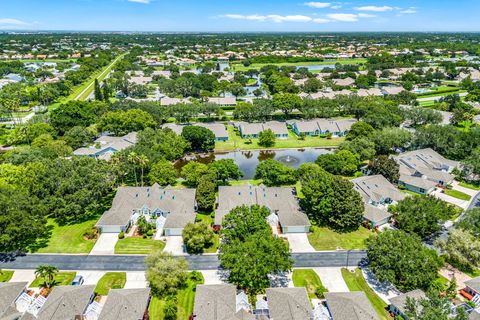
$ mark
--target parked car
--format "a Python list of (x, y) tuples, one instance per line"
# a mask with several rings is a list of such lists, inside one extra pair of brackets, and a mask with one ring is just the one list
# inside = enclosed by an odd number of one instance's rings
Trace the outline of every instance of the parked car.
[(84, 282), (84, 278), (82, 276), (78, 275), (77, 275), (72, 282), (73, 287), (74, 286), (78, 286), (83, 284)]

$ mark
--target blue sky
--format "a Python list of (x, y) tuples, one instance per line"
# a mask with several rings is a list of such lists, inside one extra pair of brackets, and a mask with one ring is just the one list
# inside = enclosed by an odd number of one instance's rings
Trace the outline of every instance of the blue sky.
[(0, 0), (0, 30), (73, 30), (96, 31), (262, 31), (315, 31), (322, 32), (345, 31), (480, 31), (480, 20), (477, 15), (480, 10), (480, 0), (395, 0), (385, 1), (373, 0), (369, 1), (357, 0), (336, 1), (254, 0)]

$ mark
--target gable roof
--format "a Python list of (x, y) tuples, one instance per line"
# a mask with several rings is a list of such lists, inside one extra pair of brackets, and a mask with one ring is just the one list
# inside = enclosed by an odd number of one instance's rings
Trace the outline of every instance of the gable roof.
[(379, 320), (378, 316), (376, 312), (373, 308), (366, 295), (364, 292), (359, 291), (357, 292), (350, 292), (334, 293), (326, 292), (325, 296), (328, 308), (334, 320)]
[(464, 282), (464, 284), (472, 289), (478, 293), (480, 293), (480, 277), (475, 277), (477, 278), (474, 278)]
[(197, 285), (196, 290), (193, 313), (196, 320), (224, 320), (231, 319), (236, 312), (236, 286), (229, 284), (222, 284), (218, 285)]
[(161, 188), (157, 183), (150, 187), (119, 187), (112, 203), (112, 207), (102, 215), (96, 225), (99, 226), (123, 226), (127, 225), (134, 212), (138, 211), (145, 207), (152, 211), (159, 209), (163, 212), (168, 214), (164, 227), (167, 228), (182, 228), (189, 222), (194, 222), (195, 218), (195, 189), (183, 189)]
[(193, 124), (196, 126), (203, 127), (213, 132), (216, 138), (222, 138), (229, 137), (228, 131), (223, 123), (217, 123), (211, 122), (213, 123), (199, 123)]
[[(89, 147), (83, 147), (76, 150), (72, 154), (82, 156), (96, 155), (108, 149), (115, 151), (120, 151), (132, 146), (136, 144), (137, 140), (137, 132), (132, 132), (120, 137), (117, 137), (104, 135), (100, 137), (95, 140), (93, 145)], [(99, 148), (96, 146), (99, 145)]]
[(0, 283), (0, 320), (9, 315), (13, 312), (17, 310), (12, 310), (11, 306), (14, 305), (15, 301), (26, 288), (28, 283), (26, 282), (6, 282), (4, 283)]
[(147, 309), (150, 293), (150, 289), (144, 288), (146, 289), (112, 289), (110, 290), (106, 301), (99, 316), (98, 320), (142, 320), (146, 309)]
[(56, 286), (49, 295), (46, 302), (40, 310), (37, 317), (38, 320), (60, 320), (75, 319), (75, 316), (83, 315), (93, 295), (95, 287), (94, 285), (84, 285), (80, 286)]
[(364, 176), (350, 180), (354, 185), (354, 189), (361, 195), (365, 202), (373, 201), (378, 203), (382, 198), (384, 199), (389, 198), (397, 202), (404, 199), (407, 195), (400, 191), (384, 177), (381, 175), (374, 175), (370, 176)]
[(403, 313), (406, 311), (405, 309), (407, 301), (407, 298), (411, 298), (417, 300), (426, 299), (426, 295), (425, 294), (422, 290), (418, 289), (411, 291), (389, 299), (390, 303), (396, 307), (399, 311)]
[(387, 211), (381, 209), (377, 207), (373, 206), (369, 204), (366, 204), (363, 216), (366, 219), (376, 224), (378, 222), (391, 217), (391, 214)]
[(300, 288), (267, 288), (266, 293), (269, 309), (270, 319), (294, 320), (301, 320), (310, 319), (313, 313), (313, 311), (305, 287)]

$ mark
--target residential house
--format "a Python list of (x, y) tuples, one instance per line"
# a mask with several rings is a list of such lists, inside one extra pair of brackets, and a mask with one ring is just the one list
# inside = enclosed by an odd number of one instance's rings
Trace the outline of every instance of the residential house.
[(384, 86), (386, 87), (382, 87), (381, 90), (384, 95), (396, 95), (406, 90), (403, 87), (399, 86)]
[(161, 106), (169, 106), (179, 104), (189, 104), (192, 102), (187, 98), (171, 98), (167, 96), (160, 98), (160, 102)]
[(215, 104), (219, 106), (236, 106), (236, 98), (234, 97), (209, 97), (207, 98), (209, 103)]
[(238, 292), (234, 285), (230, 284), (221, 284), (217, 285), (197, 285), (195, 295), (193, 314), (190, 319), (201, 320), (232, 320), (236, 319), (241, 320), (254, 320), (256, 319), (254, 315), (250, 313), (250, 306), (248, 302), (248, 299), (243, 291)]
[(273, 131), (277, 139), (288, 139), (288, 130), (284, 122), (274, 121), (270, 121), (263, 123), (252, 123), (240, 122), (235, 124), (239, 131), (242, 138), (258, 138), (260, 133), (261, 132), (269, 129)]
[[(476, 277), (476, 278), (471, 279), (464, 282), (465, 286), (466, 287), (462, 290), (463, 292), (462, 294), (468, 298), (469, 300), (473, 300), (474, 301), (478, 304), (480, 304), (480, 277)], [(463, 294), (467, 292), (467, 295)]]
[(414, 290), (389, 299), (390, 300), (390, 304), (388, 307), (389, 312), (406, 320), (410, 319), (405, 315), (407, 303), (407, 299), (413, 299), (419, 302), (423, 299), (427, 299), (425, 293), (419, 289)]
[(7, 282), (3, 283), (0, 283), (0, 319), (16, 319), (20, 318), (22, 314), (18, 311), (16, 306), (16, 302), (22, 294), (26, 292), (27, 282)]
[(21, 320), (29, 320), (33, 319), (42, 320), (67, 320), (82, 319), (86, 312), (95, 295), (94, 293), (95, 285), (83, 285), (81, 286), (58, 286), (54, 287), (36, 316), (28, 312), (22, 316)]
[(348, 78), (342, 79), (333, 79), (334, 84), (338, 86), (349, 87), (354, 85), (355, 84), (355, 80), (349, 77)]
[[(454, 168), (459, 166), (458, 161), (448, 160), (430, 148), (427, 148), (403, 153), (393, 158), (400, 166), (400, 174), (399, 185), (403, 186), (408, 190), (422, 194), (428, 194), (433, 190), (435, 185), (444, 187), (451, 183), (454, 179), (454, 177), (451, 173)], [(426, 180), (430, 182), (421, 181), (423, 180)]]
[(73, 152), (74, 155), (79, 156), (87, 156), (99, 159), (109, 160), (113, 154), (117, 152), (133, 146), (137, 143), (137, 132), (132, 132), (128, 134), (120, 137), (117, 137), (104, 135), (95, 140), (93, 145), (89, 147), (83, 147), (78, 149)]
[(368, 299), (366, 295), (363, 291), (354, 291), (352, 292), (329, 292), (325, 293), (326, 305), (332, 320), (380, 320), (375, 310)]
[(287, 122), (291, 127), (293, 132), (298, 135), (303, 134), (308, 136), (325, 135), (330, 134), (335, 137), (340, 137), (345, 135), (350, 130), (352, 125), (357, 121), (353, 119), (343, 118), (345, 119), (323, 119), (301, 120), (294, 120)]
[(181, 125), (174, 123), (166, 123), (162, 125), (162, 129), (168, 128), (169, 129), (176, 133), (177, 135), (181, 135), (183, 130), (183, 128), (187, 125)]
[(196, 123), (195, 126), (203, 127), (208, 129), (214, 133), (215, 137), (215, 141), (226, 141), (229, 139), (229, 135), (227, 130), (224, 124), (222, 123)]
[(152, 77), (142, 76), (132, 76), (128, 81), (133, 84), (138, 85), (146, 85), (152, 82)]
[(108, 294), (105, 304), (103, 306), (100, 314), (97, 320), (143, 320), (148, 312), (148, 308), (150, 300), (150, 288), (143, 288), (141, 289), (111, 289)]
[(365, 205), (364, 214), (364, 218), (371, 228), (377, 228), (389, 223), (391, 215), (387, 210), (387, 206), (404, 199), (407, 195), (400, 191), (384, 177), (381, 175), (373, 175), (371, 176), (365, 176), (353, 179), (351, 181), (354, 185), (354, 189), (361, 195)]
[(273, 187), (245, 185), (243, 186), (220, 186), (215, 216), (214, 224), (221, 227), (224, 216), (236, 207), (244, 205), (258, 205), (267, 207), (271, 213), (267, 220), (274, 230), (278, 230), (278, 225), (283, 233), (304, 233), (309, 232), (311, 224), (306, 214), (301, 211), (294, 189), (285, 187)]
[(297, 288), (266, 288), (266, 302), (268, 306), (269, 319), (296, 320), (312, 319), (313, 311), (305, 287), (301, 287)]
[(150, 187), (119, 187), (112, 203), (112, 207), (102, 215), (96, 225), (101, 232), (108, 233), (125, 232), (131, 224), (135, 223), (141, 215), (145, 216), (147, 220), (156, 219), (157, 232), (162, 230), (166, 236), (181, 235), (184, 227), (189, 223), (195, 222), (196, 210), (195, 193), (195, 189), (181, 189), (177, 190), (169, 187), (165, 188), (161, 188), (157, 183)]

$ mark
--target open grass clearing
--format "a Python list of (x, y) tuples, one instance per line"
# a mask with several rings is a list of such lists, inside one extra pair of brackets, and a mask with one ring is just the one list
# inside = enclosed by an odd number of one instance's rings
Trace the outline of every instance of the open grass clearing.
[(235, 71), (244, 71), (252, 69), (260, 69), (265, 66), (270, 65), (274, 65), (279, 67), (286, 66), (297, 66), (295, 67), (304, 66), (327, 65), (334, 65), (338, 63), (346, 65), (350, 64), (354, 65), (355, 64), (362, 64), (367, 62), (367, 59), (361, 58), (352, 58), (350, 59), (341, 59), (333, 60), (315, 61), (293, 62), (271, 63), (254, 63), (246, 67), (242, 64), (239, 63), (231, 64), (231, 68)]
[[(62, 286), (71, 285), (72, 281), (75, 279), (76, 273), (77, 272), (59, 272), (54, 276), (54, 280), (52, 286)], [(30, 287), (43, 287), (45, 286), (45, 282), (43, 278), (41, 277), (37, 277), (30, 285)]]
[(462, 200), (469, 201), (471, 198), (471, 196), (460, 191), (451, 189), (445, 189), (444, 192), (446, 195)]
[(325, 227), (312, 226), (312, 232), (308, 234), (308, 238), (310, 243), (315, 249), (319, 251), (324, 250), (333, 250), (342, 249), (346, 250), (357, 249), (365, 249), (366, 247), (365, 240), (371, 236), (376, 234), (375, 233), (363, 227), (361, 227), (356, 231), (348, 233), (339, 233), (333, 230), (329, 229)]
[(154, 251), (162, 250), (165, 246), (165, 242), (159, 240), (155, 240), (150, 237), (149, 238), (135, 237), (128, 237), (123, 239), (119, 239), (115, 246), (115, 254), (148, 254)]
[(53, 219), (49, 219), (48, 224), (52, 226), (52, 231), (50, 239), (48, 241), (47, 246), (39, 249), (38, 253), (89, 253), (95, 244), (96, 240), (89, 240), (84, 237), (84, 234), (94, 228), (97, 218), (80, 223), (61, 226)]
[(124, 288), (126, 281), (126, 273), (124, 272), (108, 272), (104, 274), (104, 275), (98, 282), (95, 291), (96, 294), (104, 296), (108, 295), (109, 290), (112, 289), (120, 289)]
[(480, 190), (480, 185), (475, 185), (470, 183), (464, 182), (459, 182), (459, 186), (460, 186), (474, 190)]
[(322, 284), (320, 279), (316, 272), (312, 269), (293, 269), (292, 279), (295, 287), (305, 287), (310, 298), (310, 299), (317, 298), (324, 298), (324, 293), (328, 291)]
[(366, 295), (368, 299), (377, 313), (380, 319), (384, 320), (391, 319), (385, 309), (387, 305), (369, 286), (364, 278), (361, 270), (357, 268), (354, 272), (350, 272), (347, 268), (342, 268), (341, 272), (346, 284), (350, 291), (363, 291)]

